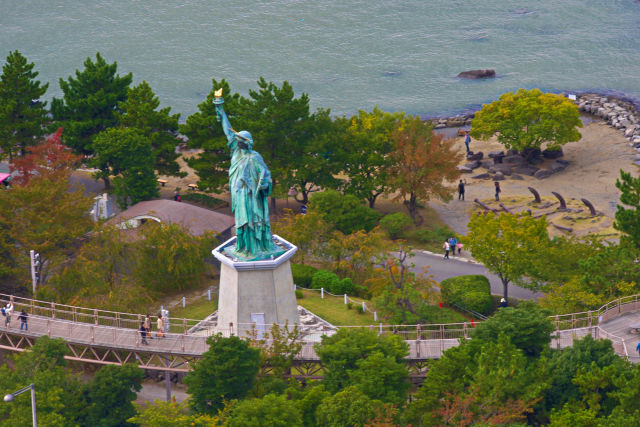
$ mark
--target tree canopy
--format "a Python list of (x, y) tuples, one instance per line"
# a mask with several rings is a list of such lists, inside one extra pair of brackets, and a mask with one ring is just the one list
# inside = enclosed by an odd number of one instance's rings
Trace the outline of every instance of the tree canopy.
[(24, 155), (27, 147), (37, 143), (39, 137), (43, 135), (43, 126), (47, 119), (46, 102), (39, 100), (47, 91), (49, 83), (42, 85), (36, 78), (39, 73), (34, 70), (34, 63), (29, 63), (26, 57), (16, 50), (9, 53), (3, 66), (0, 78), (0, 159), (8, 154), (10, 162), (17, 153)]
[(445, 140), (442, 135), (438, 135), (433, 132), (433, 127), (430, 123), (426, 123), (419, 117), (407, 116), (404, 120), (398, 121), (392, 134), (392, 138), (395, 144), (395, 150), (390, 154), (393, 160), (390, 173), (391, 180), (390, 187), (399, 192), (395, 200), (403, 200), (411, 217), (415, 224), (421, 224), (423, 220), (418, 211), (418, 203), (428, 201), (432, 197), (447, 201), (451, 199), (452, 189), (447, 186), (447, 182), (454, 182), (460, 174), (456, 167), (463, 155), (453, 150), (453, 140)]
[(56, 126), (63, 126), (65, 130), (65, 143), (81, 154), (91, 154), (95, 151), (92, 146), (94, 136), (99, 133), (118, 124), (116, 114), (119, 110), (118, 104), (126, 99), (128, 88), (132, 80), (132, 73), (123, 76), (117, 75), (117, 63), (108, 64), (101, 55), (97, 52), (95, 62), (89, 56), (84, 62), (84, 69), (75, 71), (75, 78), (70, 76), (66, 81), (61, 78), (59, 82), (63, 95), (63, 99), (53, 98), (51, 108), (53, 119), (57, 122)]
[(570, 100), (561, 95), (549, 93), (544, 93), (538, 89), (531, 90), (519, 89), (516, 93), (510, 92), (501, 95), (499, 99), (489, 104), (485, 104), (480, 111), (476, 113), (471, 125), (470, 135), (475, 138), (486, 140), (495, 135), (500, 143), (509, 149), (523, 150), (528, 149), (539, 149), (545, 143), (548, 150), (556, 150), (566, 143), (579, 140), (581, 135), (577, 128), (582, 128), (578, 107)]

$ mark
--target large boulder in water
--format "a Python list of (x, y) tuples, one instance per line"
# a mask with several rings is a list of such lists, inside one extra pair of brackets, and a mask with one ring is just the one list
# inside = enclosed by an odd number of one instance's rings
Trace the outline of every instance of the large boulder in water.
[(495, 70), (491, 69), (482, 69), (476, 70), (465, 71), (458, 74), (457, 78), (475, 79), (492, 78), (496, 76)]

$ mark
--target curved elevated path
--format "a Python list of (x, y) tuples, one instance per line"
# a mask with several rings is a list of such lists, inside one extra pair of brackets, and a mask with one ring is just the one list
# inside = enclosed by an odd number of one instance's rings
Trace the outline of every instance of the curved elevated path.
[[(23, 351), (32, 346), (36, 338), (45, 335), (55, 338), (63, 338), (70, 350), (69, 360), (98, 364), (119, 364), (138, 362), (140, 368), (163, 371), (186, 372), (208, 347), (206, 339), (215, 332), (215, 325), (196, 320), (170, 318), (169, 331), (164, 338), (157, 338), (154, 331), (147, 344), (143, 344), (138, 329), (143, 318), (139, 314), (112, 312), (58, 304), (0, 294), (0, 303), (5, 305), (11, 299), (15, 307), (9, 324), (5, 325), (6, 318), (0, 317), (0, 350)], [(640, 361), (634, 348), (640, 337), (629, 325), (640, 322), (640, 302), (637, 295), (616, 300), (595, 311), (556, 316), (552, 318), (556, 326), (551, 345), (558, 348), (570, 347), (574, 340), (588, 334), (596, 338), (606, 338), (611, 340), (616, 353), (633, 361)], [(427, 360), (441, 357), (445, 350), (458, 345), (459, 339), (467, 339), (473, 325), (469, 323), (424, 325), (373, 325), (368, 328), (382, 333), (397, 334), (403, 337), (411, 348), (407, 363), (414, 378), (424, 376)], [(317, 334), (307, 334), (303, 339), (303, 346), (295, 361), (295, 376), (318, 378), (322, 368), (313, 347), (319, 340)], [(19, 312), (23, 309), (28, 313), (28, 331), (20, 330)], [(222, 332), (227, 335), (234, 333), (232, 328)], [(156, 316), (152, 320), (155, 329)], [(264, 325), (267, 330), (271, 325)]]

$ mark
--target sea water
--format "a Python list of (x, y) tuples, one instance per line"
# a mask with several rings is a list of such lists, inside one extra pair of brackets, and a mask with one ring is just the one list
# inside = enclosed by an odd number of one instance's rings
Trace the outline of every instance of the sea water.
[[(134, 82), (148, 81), (162, 102), (184, 117), (195, 112), (211, 89), (211, 78), (228, 80), (232, 89), (246, 96), (260, 76), (277, 83), (289, 80), (297, 94), (308, 92), (313, 108), (330, 108), (334, 114), (351, 114), (360, 109), (370, 110), (375, 104), (386, 111), (401, 111), (428, 116), (449, 115), (476, 108), (508, 91), (536, 87), (550, 91), (590, 91), (615, 92), (640, 100), (640, 2), (633, 0), (535, 0), (326, 0), (306, 1), (284, 0), (128, 0), (73, 1), (69, 0), (0, 0), (0, 61), (16, 48), (37, 66), (40, 80), (51, 83), (46, 97), (61, 96), (58, 80), (83, 68), (83, 60), (99, 51), (110, 62), (117, 61), (119, 73), (133, 72)], [(455, 77), (463, 70), (495, 68), (497, 78), (472, 82)]]

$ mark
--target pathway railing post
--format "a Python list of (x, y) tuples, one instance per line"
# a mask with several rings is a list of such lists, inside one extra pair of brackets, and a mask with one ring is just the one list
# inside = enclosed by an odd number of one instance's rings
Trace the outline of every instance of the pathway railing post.
[(93, 344), (95, 341), (95, 333), (94, 326), (90, 326), (91, 336), (91, 343)]
[(55, 303), (53, 302), (51, 302), (52, 318), (53, 319), (57, 318), (56, 317), (55, 310)]
[(94, 324), (97, 325), (98, 325), (98, 314), (97, 309), (94, 309)]
[(557, 315), (555, 316), (556, 330), (556, 335), (557, 345), (557, 349), (560, 349), (560, 339), (559, 320), (559, 316)]
[(183, 320), (184, 332), (185, 335), (187, 332), (187, 321), (185, 317)]
[(185, 348), (184, 343), (184, 335), (181, 335), (181, 349), (184, 353)]

